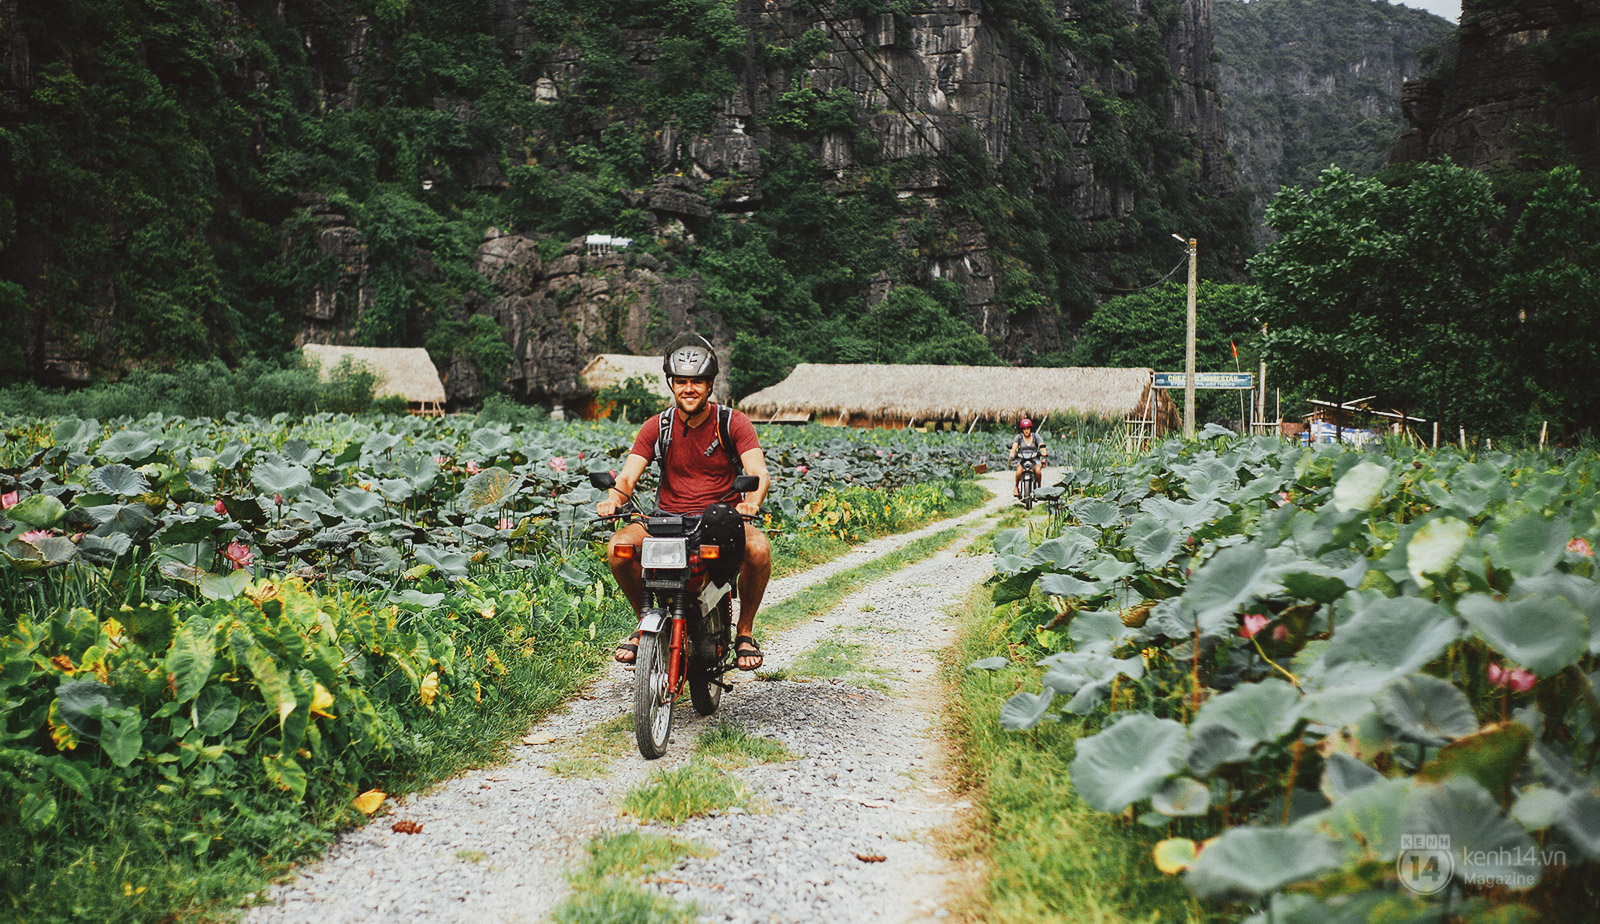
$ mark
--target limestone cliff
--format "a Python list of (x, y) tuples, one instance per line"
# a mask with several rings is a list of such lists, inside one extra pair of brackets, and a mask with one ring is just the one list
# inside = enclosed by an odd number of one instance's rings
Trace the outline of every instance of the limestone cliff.
[(1411, 127), (1392, 150), (1391, 163), (1448, 158), (1460, 165), (1481, 169), (1502, 166), (1547, 166), (1546, 161), (1570, 158), (1589, 171), (1600, 167), (1600, 0), (1467, 0), (1457, 37), (1433, 75), (1406, 83), (1403, 100), (1405, 116)]

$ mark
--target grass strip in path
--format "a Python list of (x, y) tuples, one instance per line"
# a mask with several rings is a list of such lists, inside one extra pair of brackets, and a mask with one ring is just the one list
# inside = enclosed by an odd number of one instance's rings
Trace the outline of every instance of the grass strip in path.
[(1068, 773), (1081, 727), (1074, 721), (1042, 722), (1031, 731), (1011, 732), (1002, 729), (997, 718), (1004, 701), (1037, 677), (1033, 670), (969, 670), (966, 665), (984, 657), (1015, 654), (1007, 644), (1006, 608), (994, 608), (989, 588), (979, 588), (956, 613), (959, 638), (946, 656), (946, 727), (956, 749), (955, 766), (960, 786), (976, 804), (970, 824), (958, 839), (958, 851), (982, 859), (986, 881), (970, 899), (969, 917), (997, 924), (1052, 922), (1207, 921), (1205, 913), (1178, 879), (1159, 873), (1150, 852), (1164, 834), (1088, 808), (1074, 793)]
[(588, 843), (590, 860), (584, 867), (569, 876), (573, 893), (554, 910), (553, 920), (561, 924), (607, 924), (624, 921), (640, 924), (686, 924), (698, 913), (695, 908), (641, 887), (635, 880), (671, 867), (683, 856), (708, 857), (716, 853), (700, 843), (644, 832), (626, 831), (603, 834)]
[(804, 620), (832, 609), (853, 592), (876, 579), (929, 556), (954, 542), (964, 531), (964, 527), (952, 527), (913, 541), (899, 549), (829, 577), (796, 593), (782, 602), (761, 610), (757, 626), (762, 638), (791, 627)]

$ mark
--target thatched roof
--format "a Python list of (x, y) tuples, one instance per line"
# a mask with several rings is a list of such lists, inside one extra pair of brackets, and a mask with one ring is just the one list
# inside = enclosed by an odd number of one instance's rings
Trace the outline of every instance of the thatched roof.
[(376, 375), (375, 397), (400, 396), (411, 402), (446, 402), (446, 394), (437, 371), (425, 348), (384, 348), (305, 344), (302, 353), (326, 375), (348, 356), (355, 363), (367, 365)]
[(757, 421), (795, 412), (901, 419), (967, 419), (1012, 420), (1026, 415), (1069, 414), (1118, 419), (1128, 416), (1142, 401), (1153, 372), (1145, 368), (1037, 368), (919, 365), (829, 364), (799, 364), (786, 380), (745, 397), (738, 406)]
[(603, 388), (622, 385), (630, 378), (641, 379), (651, 392), (658, 395), (665, 401), (672, 401), (672, 395), (666, 384), (662, 368), (663, 356), (640, 356), (624, 354), (600, 354), (588, 363), (579, 374), (579, 383), (590, 392), (597, 392)]

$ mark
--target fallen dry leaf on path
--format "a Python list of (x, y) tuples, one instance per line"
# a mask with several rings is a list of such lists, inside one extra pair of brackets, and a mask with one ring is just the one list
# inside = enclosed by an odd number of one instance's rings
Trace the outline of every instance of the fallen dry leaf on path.
[(395, 822), (392, 826), (392, 830), (397, 833), (408, 834), (418, 834), (422, 832), (423, 826), (422, 824), (409, 820), (402, 820)]
[(531, 745), (546, 745), (552, 743), (557, 740), (556, 736), (546, 733), (541, 733), (537, 734), (529, 734), (521, 739), (524, 744)]
[(387, 796), (383, 791), (372, 789), (361, 794), (353, 799), (353, 806), (366, 815), (371, 815), (379, 808)]
[(856, 854), (857, 859), (863, 862), (870, 863), (874, 863), (883, 862), (887, 859), (885, 855), (877, 854)]

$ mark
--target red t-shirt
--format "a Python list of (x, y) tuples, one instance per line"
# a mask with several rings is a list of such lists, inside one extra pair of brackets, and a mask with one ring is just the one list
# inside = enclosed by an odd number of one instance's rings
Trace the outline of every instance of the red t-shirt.
[[(667, 512), (679, 514), (699, 514), (710, 504), (717, 502), (737, 503), (738, 494), (731, 488), (736, 471), (720, 441), (717, 424), (717, 404), (709, 403), (710, 412), (698, 427), (688, 427), (681, 409), (674, 410), (673, 432), (666, 462), (666, 484), (658, 499), (658, 507)], [(759, 448), (758, 438), (750, 419), (740, 411), (732, 410), (729, 429), (738, 456), (752, 449)], [(640, 429), (631, 452), (653, 462), (660, 425), (660, 414), (650, 417)]]

